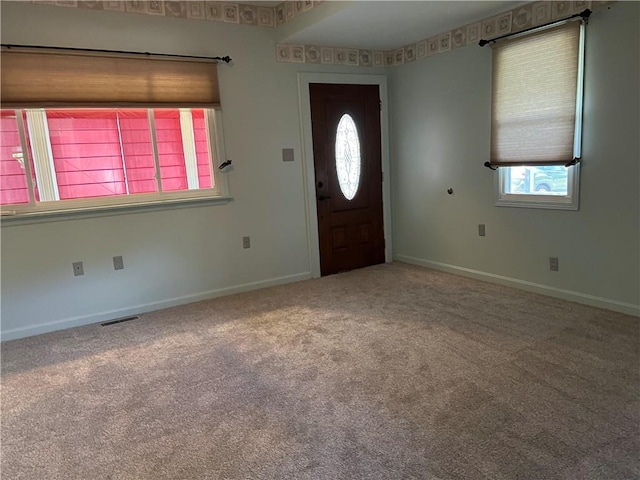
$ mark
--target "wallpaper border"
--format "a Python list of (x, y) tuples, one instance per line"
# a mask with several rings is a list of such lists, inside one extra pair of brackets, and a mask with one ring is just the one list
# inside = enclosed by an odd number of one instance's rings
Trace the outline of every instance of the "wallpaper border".
[[(481, 39), (490, 40), (499, 36), (518, 32), (578, 13), (588, 8), (596, 9), (614, 4), (615, 0), (604, 1), (594, 0), (570, 0), (564, 1), (535, 1), (490, 17), (437, 34), (414, 43), (390, 50), (373, 50), (320, 45), (304, 45), (284, 43), (277, 43), (275, 55), (277, 63), (299, 63), (355, 66), (366, 67), (387, 67), (403, 65), (477, 43)], [(203, 0), (29, 0), (33, 4), (53, 5), (63, 7), (110, 11), (200, 20), (266, 27), (278, 27), (322, 4), (326, 0), (307, 0), (283, 1), (274, 7)]]
[(489, 40), (507, 34), (515, 33), (581, 12), (587, 8), (596, 9), (609, 6), (616, 1), (575, 0), (573, 1), (540, 1), (532, 2), (491, 17), (446, 31), (422, 40), (396, 49), (384, 51), (323, 46), (317, 45), (295, 45), (283, 43), (276, 44), (276, 61), (280, 63), (316, 63), (370, 67), (387, 67), (403, 65), (470, 45), (477, 45), (480, 39)]
[(62, 7), (109, 11), (201, 20), (268, 27), (276, 27), (284, 24), (324, 2), (324, 0), (310, 0), (284, 1), (274, 7), (267, 6), (251, 5), (242, 3), (201, 0), (184, 0), (178, 1), (164, 0), (29, 0), (33, 4), (50, 5)]

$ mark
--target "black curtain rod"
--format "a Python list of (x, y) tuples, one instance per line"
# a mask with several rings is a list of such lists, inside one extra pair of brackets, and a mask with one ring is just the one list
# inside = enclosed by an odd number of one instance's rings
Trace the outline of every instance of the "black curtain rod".
[(519, 32), (507, 34), (490, 40), (486, 40), (482, 39), (479, 42), (479, 46), (482, 47), (490, 43), (498, 41), (512, 36), (519, 35), (535, 30), (568, 21), (574, 18), (581, 17), (585, 21), (587, 21), (593, 11), (586, 9), (586, 10), (563, 19), (553, 21), (546, 24), (541, 25), (523, 30)]
[(43, 46), (27, 45), (5, 44), (1, 44), (1, 46), (9, 49), (14, 48), (39, 49), (48, 50), (54, 50), (82, 52), (104, 53), (137, 55), (151, 57), (167, 57), (193, 59), (221, 61), (227, 63), (231, 62), (232, 59), (228, 56), (220, 57), (218, 56), (214, 57), (198, 56), (144, 52), (124, 51), (117, 50), (95, 49), (67, 47)]
[[(491, 170), (496, 170), (500, 167), (530, 166), (560, 165), (560, 163), (552, 162), (539, 162), (541, 163), (531, 162), (510, 163), (504, 164), (494, 164), (489, 161), (485, 161), (483, 165)], [(562, 162), (566, 168), (576, 165), (581, 162), (581, 158), (574, 158), (566, 163)]]

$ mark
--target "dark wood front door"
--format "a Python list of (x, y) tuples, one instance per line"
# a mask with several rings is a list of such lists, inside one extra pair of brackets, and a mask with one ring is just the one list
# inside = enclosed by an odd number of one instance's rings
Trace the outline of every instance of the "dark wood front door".
[(380, 110), (379, 90), (377, 85), (310, 84), (310, 90), (313, 145), (320, 253), (321, 275), (326, 275), (381, 263), (385, 261), (383, 217)]

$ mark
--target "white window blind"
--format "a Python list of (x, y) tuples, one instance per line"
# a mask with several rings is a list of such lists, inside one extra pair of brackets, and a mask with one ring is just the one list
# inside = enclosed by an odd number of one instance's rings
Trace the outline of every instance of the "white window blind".
[(548, 28), (526, 35), (498, 42), (493, 48), (492, 128), (491, 151), (491, 166), (542, 165), (565, 165), (580, 157), (580, 140), (582, 105), (582, 83), (583, 27), (580, 21), (573, 21), (562, 25)]

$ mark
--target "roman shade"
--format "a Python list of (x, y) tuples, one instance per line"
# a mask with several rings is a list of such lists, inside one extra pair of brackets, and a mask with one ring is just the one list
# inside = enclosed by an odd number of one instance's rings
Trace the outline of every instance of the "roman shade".
[(579, 160), (582, 102), (582, 29), (580, 21), (572, 21), (561, 25), (547, 28), (526, 35), (503, 40), (493, 45), (492, 128), (490, 166), (545, 165), (568, 165)]
[(213, 60), (158, 56), (101, 54), (95, 53), (3, 48), (1, 56), (1, 79), (0, 100), (3, 108), (46, 107), (58, 106), (73, 107), (155, 106), (160, 107), (214, 107), (220, 104), (217, 74), (217, 62)]

